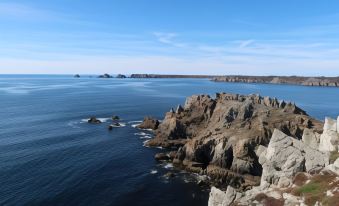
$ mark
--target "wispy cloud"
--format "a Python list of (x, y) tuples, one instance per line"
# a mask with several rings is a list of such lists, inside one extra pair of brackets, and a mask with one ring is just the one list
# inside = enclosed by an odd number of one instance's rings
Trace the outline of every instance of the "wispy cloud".
[(157, 39), (160, 42), (164, 44), (166, 44), (177, 47), (184, 47), (185, 45), (181, 43), (177, 43), (175, 40), (175, 38), (179, 35), (176, 33), (168, 33), (158, 32), (154, 32), (153, 34)]

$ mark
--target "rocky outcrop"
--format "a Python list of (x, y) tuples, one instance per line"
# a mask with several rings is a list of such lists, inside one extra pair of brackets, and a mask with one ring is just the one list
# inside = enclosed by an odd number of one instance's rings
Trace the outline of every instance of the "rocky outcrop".
[(324, 129), (323, 127), (324, 132), (323, 133), (320, 137), (320, 141), (319, 148), (320, 151), (327, 151), (329, 152), (334, 151), (338, 151), (339, 141), (339, 136), (337, 128), (338, 124), (336, 120), (326, 117), (325, 120)]
[(115, 77), (118, 78), (127, 78), (126, 75), (120, 74), (119, 74)]
[(174, 147), (178, 148), (177, 154), (173, 161), (177, 165), (191, 171), (203, 174), (209, 175), (216, 185), (221, 185), (230, 184), (236, 188), (240, 187), (245, 188), (259, 184), (262, 171), (262, 167), (258, 160), (256, 153), (256, 147), (259, 145), (267, 146), (274, 130), (276, 128), (297, 139), (302, 139), (304, 129), (309, 129), (316, 132), (321, 132), (322, 128), (322, 123), (310, 117), (301, 109), (294, 104), (267, 97), (262, 97), (258, 95), (250, 95), (246, 96), (234, 94), (228, 94), (223, 93), (217, 94), (215, 99), (207, 95), (195, 95), (188, 98), (183, 106), (179, 105), (175, 111), (173, 109), (165, 115), (164, 119), (155, 131), (155, 138), (145, 143), (149, 146), (158, 146), (170, 148)]
[(129, 77), (132, 78), (214, 78), (219, 76), (211, 75), (177, 75), (161, 74), (133, 74)]
[(75, 78), (80, 78), (80, 75), (79, 74), (75, 74), (74, 77)]
[(114, 78), (112, 76), (106, 73), (107, 74), (99, 75), (98, 78)]
[(216, 77), (212, 79), (213, 81), (220, 82), (231, 82), (252, 83), (258, 83), (279, 84), (291, 84), (307, 86), (319, 86), (334, 87), (338, 87), (339, 85), (339, 77), (313, 77), (291, 76), (236, 76), (230, 75), (232, 76), (226, 76)]
[(292, 184), (292, 180), (295, 174), (299, 172), (307, 172), (318, 171), (320, 170), (329, 164), (329, 157), (328, 153), (323, 153), (306, 145), (301, 141), (297, 140), (294, 138), (288, 136), (279, 130), (275, 129), (269, 144), (266, 150), (262, 152), (259, 157), (259, 163), (262, 165), (263, 169), (261, 180), (261, 187), (269, 186), (273, 184), (279, 187), (287, 187)]
[(142, 123), (140, 125), (136, 126), (141, 129), (149, 129), (156, 130), (158, 128), (159, 124), (160, 124), (158, 120), (152, 117), (145, 117)]

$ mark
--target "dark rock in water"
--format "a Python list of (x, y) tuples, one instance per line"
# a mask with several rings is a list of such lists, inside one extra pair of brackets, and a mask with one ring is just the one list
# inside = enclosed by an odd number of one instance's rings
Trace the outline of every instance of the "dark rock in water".
[(309, 116), (302, 109), (291, 103), (279, 102), (276, 98), (263, 97), (256, 95), (248, 95), (228, 94), (222, 93), (213, 98), (207, 95), (197, 95), (187, 98), (185, 105), (181, 108), (179, 107), (176, 112), (171, 111), (166, 113), (165, 118), (154, 132), (155, 137), (146, 143), (147, 146), (159, 146), (167, 148), (178, 147), (173, 163), (189, 171), (210, 176), (212, 181), (218, 184), (229, 184), (235, 187), (250, 187), (259, 183), (262, 172), (262, 167), (259, 163), (256, 153), (256, 149), (259, 145), (267, 146), (273, 133), (274, 129), (279, 129), (288, 135), (298, 139), (302, 136), (304, 129), (310, 129), (318, 132), (322, 131), (323, 123)]
[(114, 78), (112, 76), (106, 73), (107, 74), (99, 75), (98, 78)]
[(81, 75), (78, 74), (74, 75), (74, 78), (80, 78), (80, 76)]
[(175, 177), (175, 174), (171, 172), (168, 172), (163, 176), (167, 178), (171, 178)]
[(121, 117), (114, 115), (116, 116), (112, 116), (112, 120), (119, 120), (120, 118)]
[(126, 78), (126, 76), (122, 74), (119, 74), (115, 77), (118, 78)]
[(88, 123), (97, 124), (103, 123), (100, 121), (100, 120), (95, 117), (91, 117), (88, 121)]
[(156, 130), (158, 127), (160, 123), (157, 119), (150, 117), (145, 117), (142, 123), (140, 125), (136, 126), (141, 129), (149, 129)]
[(166, 161), (170, 159), (168, 155), (165, 153), (158, 153), (155, 155), (155, 159), (158, 161)]

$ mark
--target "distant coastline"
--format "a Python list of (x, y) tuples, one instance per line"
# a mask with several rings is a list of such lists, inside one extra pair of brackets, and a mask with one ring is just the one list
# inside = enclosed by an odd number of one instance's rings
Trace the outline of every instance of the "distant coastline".
[(129, 78), (208, 78), (216, 82), (228, 82), (251, 83), (255, 83), (278, 84), (290, 84), (294, 85), (313, 86), (335, 87), (339, 87), (339, 77), (315, 77), (293, 76), (253, 76), (231, 75), (224, 76), (218, 75), (174, 75), (152, 74), (132, 74)]

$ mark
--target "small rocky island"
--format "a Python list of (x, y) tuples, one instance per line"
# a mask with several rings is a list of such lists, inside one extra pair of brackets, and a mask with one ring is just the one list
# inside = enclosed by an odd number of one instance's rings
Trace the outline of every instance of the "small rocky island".
[[(173, 150), (167, 153), (159, 153), (154, 157), (158, 160), (171, 161), (178, 168), (208, 176), (212, 187), (209, 202), (209, 206), (230, 205), (297, 205), (304, 204), (311, 205), (329, 202), (336, 204), (339, 200), (339, 158), (338, 151), (339, 139), (338, 135), (339, 125), (337, 121), (327, 118), (324, 123), (311, 117), (303, 110), (291, 102), (279, 101), (274, 98), (251, 95), (246, 96), (235, 94), (218, 93), (215, 98), (205, 95), (197, 95), (187, 98), (184, 106), (180, 106), (167, 112), (163, 121), (155, 126), (156, 119), (145, 118), (141, 128), (147, 128), (154, 129), (155, 138), (147, 142), (147, 146), (160, 146)], [(308, 193), (307, 187), (313, 187), (314, 183), (320, 193)]]

